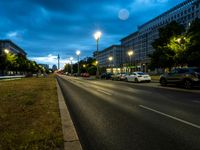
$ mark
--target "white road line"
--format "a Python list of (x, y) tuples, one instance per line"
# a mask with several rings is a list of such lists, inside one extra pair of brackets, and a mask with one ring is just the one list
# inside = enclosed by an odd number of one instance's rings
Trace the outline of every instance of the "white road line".
[(112, 94), (100, 89), (97, 89), (97, 91), (101, 92), (108, 95), (112, 95)]
[(200, 101), (196, 100), (195, 100), (191, 102), (198, 103), (200, 104)]
[(146, 106), (140, 105), (138, 106), (144, 109), (152, 111), (159, 114), (167, 117), (175, 120), (186, 124), (196, 128), (200, 129), (200, 126), (196, 124), (186, 121), (181, 119), (167, 114), (156, 110), (148, 107)]

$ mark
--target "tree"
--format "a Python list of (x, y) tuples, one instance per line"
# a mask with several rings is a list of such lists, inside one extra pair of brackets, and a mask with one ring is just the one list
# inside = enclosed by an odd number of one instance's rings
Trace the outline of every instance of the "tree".
[(190, 38), (187, 38), (184, 33), (183, 35), (177, 36), (171, 38), (169, 44), (167, 44), (167, 48), (169, 48), (172, 52), (173, 50), (174, 54), (173, 59), (175, 64), (173, 65), (177, 67), (178, 66), (183, 66), (187, 64), (188, 64), (187, 56), (187, 52), (188, 46), (190, 42)]
[(187, 57), (188, 65), (191, 66), (200, 66), (200, 41), (199, 43), (200, 39), (200, 19), (195, 19), (195, 21), (193, 21), (189, 29), (186, 34), (187, 38), (191, 39), (190, 40), (190, 44), (189, 42), (187, 52)]
[(157, 68), (169, 68), (173, 67), (175, 63), (174, 59), (175, 53), (175, 51), (174, 51), (170, 48), (168, 44), (170, 43), (172, 38), (178, 36), (179, 36), (185, 31), (184, 26), (178, 24), (177, 22), (173, 21), (164, 27), (159, 29), (159, 38), (153, 41), (152, 45), (155, 50), (150, 56), (151, 59), (150, 68), (154, 69)]

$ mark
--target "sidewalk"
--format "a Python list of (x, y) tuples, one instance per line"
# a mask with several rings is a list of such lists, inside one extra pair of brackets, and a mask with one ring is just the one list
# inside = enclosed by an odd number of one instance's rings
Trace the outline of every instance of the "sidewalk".
[(0, 76), (0, 80), (3, 79), (11, 79), (20, 78), (24, 78), (26, 76), (24, 75), (16, 75), (14, 76)]
[(69, 113), (67, 106), (66, 106), (64, 98), (61, 90), (57, 80), (56, 79), (57, 90), (59, 105), (60, 112), (61, 118), (62, 128), (63, 132), (64, 144), (64, 150), (82, 150), (82, 148), (78, 137), (74, 126)]

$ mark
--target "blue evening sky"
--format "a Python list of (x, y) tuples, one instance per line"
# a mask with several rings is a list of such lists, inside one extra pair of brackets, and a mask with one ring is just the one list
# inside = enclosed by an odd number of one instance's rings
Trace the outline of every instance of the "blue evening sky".
[(137, 30), (137, 26), (146, 22), (171, 8), (184, 0), (0, 0), (0, 19), (1, 17), (0, 26), (1, 31), (0, 34), (0, 39), (10, 39), (26, 51), (30, 60), (35, 60), (39, 63), (46, 63), (51, 65), (57, 63), (56, 59), (58, 52), (60, 55), (62, 65), (68, 61), (69, 57), (74, 57), (74, 61), (76, 61), (76, 57), (75, 53), (77, 49), (81, 50), (81, 58), (92, 56), (93, 51), (96, 49), (96, 44), (93, 35), (96, 31), (100, 30), (103, 33), (99, 43), (100, 50), (101, 50), (114, 44), (120, 44), (120, 39), (128, 35)]

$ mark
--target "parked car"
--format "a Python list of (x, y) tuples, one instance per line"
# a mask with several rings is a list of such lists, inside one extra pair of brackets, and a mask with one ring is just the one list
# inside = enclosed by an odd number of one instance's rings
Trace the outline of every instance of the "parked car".
[(115, 73), (117, 74), (112, 74), (111, 77), (112, 80), (120, 80), (120, 78), (121, 74), (119, 73)]
[(119, 77), (119, 80), (123, 81), (126, 80), (126, 76), (129, 74), (125, 73), (121, 73)]
[(111, 79), (112, 73), (105, 73), (101, 74), (101, 79), (108, 79), (106, 80)]
[(169, 73), (166, 73), (160, 76), (160, 84), (163, 86), (167, 86), (167, 84), (178, 84), (176, 85), (180, 84), (182, 85), (187, 89), (189, 89), (193, 87), (194, 85), (199, 84), (200, 84), (200, 68), (192, 67), (190, 68), (177, 68), (173, 70)]
[(134, 72), (126, 76), (126, 81), (130, 81), (138, 83), (139, 82), (151, 82), (151, 77), (149, 75), (144, 73), (145, 72)]

